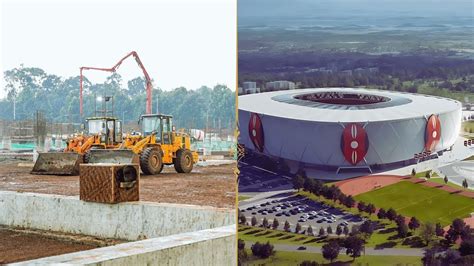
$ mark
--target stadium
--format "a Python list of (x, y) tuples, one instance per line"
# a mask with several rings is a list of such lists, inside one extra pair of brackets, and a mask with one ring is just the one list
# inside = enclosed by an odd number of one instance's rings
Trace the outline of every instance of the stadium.
[(286, 91), (279, 91), (239, 96), (239, 111), (238, 116), (240, 133), (239, 142), (248, 152), (267, 156), (287, 165), (292, 173), (302, 170), (306, 172), (319, 171), (331, 173), (337, 177), (377, 172), (404, 167), (426, 160), (435, 159), (453, 147), (461, 127), (462, 104), (457, 101), (440, 97), (398, 92), (350, 88), (318, 88)]

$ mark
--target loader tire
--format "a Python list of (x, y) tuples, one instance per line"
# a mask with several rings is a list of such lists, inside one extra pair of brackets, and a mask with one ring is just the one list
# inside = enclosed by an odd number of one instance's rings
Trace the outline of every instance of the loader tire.
[(142, 153), (140, 156), (140, 167), (142, 171), (145, 175), (153, 175), (158, 174), (162, 171), (163, 167), (162, 158), (161, 152), (158, 149), (154, 148), (146, 148)]
[(176, 154), (176, 158), (174, 160), (174, 167), (177, 173), (188, 173), (192, 171), (194, 162), (192, 154), (190, 150), (184, 149), (179, 149)]

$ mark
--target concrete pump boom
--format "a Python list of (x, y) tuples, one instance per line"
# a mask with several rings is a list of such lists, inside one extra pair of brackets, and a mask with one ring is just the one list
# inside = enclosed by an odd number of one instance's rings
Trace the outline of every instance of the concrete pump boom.
[(131, 56), (135, 57), (135, 60), (143, 72), (145, 77), (146, 85), (146, 114), (151, 114), (152, 110), (152, 84), (151, 79), (143, 64), (138, 55), (136, 51), (132, 51), (120, 60), (111, 68), (87, 67), (81, 67), (80, 70), (80, 115), (83, 116), (83, 70), (96, 70), (110, 72), (116, 72), (119, 67), (123, 62), (126, 59)]

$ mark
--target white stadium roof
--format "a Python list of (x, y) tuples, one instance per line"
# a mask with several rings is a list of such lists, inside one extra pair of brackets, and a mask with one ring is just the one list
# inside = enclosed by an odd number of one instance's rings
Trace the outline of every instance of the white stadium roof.
[(271, 116), (297, 120), (325, 122), (369, 122), (408, 119), (450, 112), (462, 108), (461, 103), (455, 100), (434, 96), (388, 91), (374, 90), (355, 88), (312, 88), (287, 91), (277, 91), (239, 96), (238, 103), (240, 110)]

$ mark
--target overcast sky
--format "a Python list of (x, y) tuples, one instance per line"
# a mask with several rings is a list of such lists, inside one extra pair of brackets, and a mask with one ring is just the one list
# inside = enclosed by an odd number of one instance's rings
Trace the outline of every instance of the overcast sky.
[(314, 16), (344, 16), (346, 15), (355, 16), (383, 17), (404, 15), (411, 16), (428, 17), (445, 16), (474, 16), (474, 0), (238, 0), (238, 6), (239, 22), (242, 22), (241, 18), (252, 17), (274, 17), (297, 16), (303, 17)]
[[(79, 75), (79, 66), (112, 67), (118, 60), (132, 50), (136, 50), (154, 81), (155, 86), (168, 90), (181, 86), (191, 89), (196, 89), (203, 85), (212, 86), (225, 83), (230, 89), (235, 89), (236, 77), (236, 0), (117, 0), (85, 1), (71, 0), (67, 1), (53, 0), (3, 0), (1, 6), (1, 62), (2, 72), (21, 65), (39, 67), (50, 73), (66, 77)], [(133, 59), (124, 63), (118, 72), (126, 80), (142, 75)], [(88, 71), (87, 76), (94, 82), (103, 82), (107, 74), (99, 74)], [(5, 79), (1, 78), (0, 97), (5, 96), (3, 89)]]

